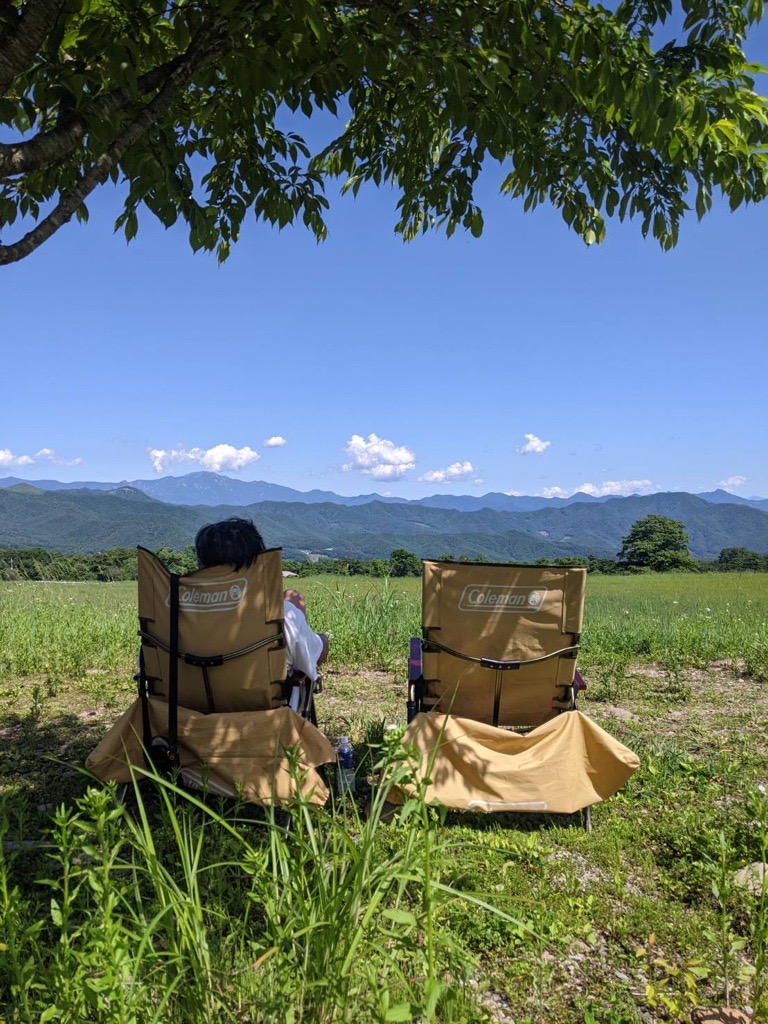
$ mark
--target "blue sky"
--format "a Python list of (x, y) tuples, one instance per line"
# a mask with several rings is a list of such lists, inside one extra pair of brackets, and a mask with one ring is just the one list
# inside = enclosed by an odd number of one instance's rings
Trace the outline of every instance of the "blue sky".
[(330, 238), (319, 246), (301, 226), (280, 233), (251, 222), (227, 264), (189, 251), (183, 227), (166, 231), (147, 213), (132, 244), (111, 232), (120, 197), (110, 186), (91, 200), (89, 225), (70, 224), (28, 260), (0, 271), (4, 380), (0, 427), (0, 475), (69, 480), (122, 480), (213, 469), (245, 479), (262, 479), (306, 490), (317, 487), (351, 495), (379, 491), (411, 498), (443, 491), (566, 494), (582, 488), (603, 494), (672, 489), (704, 491), (720, 485), (742, 495), (768, 495), (765, 239), (768, 235), (768, 204), (731, 213), (721, 202), (702, 223), (688, 219), (675, 252), (665, 254), (634, 225), (609, 222), (606, 243), (588, 249), (549, 208), (524, 215), (520, 205), (497, 195), (498, 177), (491, 172), (480, 188), (486, 226), (483, 238), (428, 236), (406, 245), (393, 234), (395, 196), (371, 189), (339, 200), (331, 188)]

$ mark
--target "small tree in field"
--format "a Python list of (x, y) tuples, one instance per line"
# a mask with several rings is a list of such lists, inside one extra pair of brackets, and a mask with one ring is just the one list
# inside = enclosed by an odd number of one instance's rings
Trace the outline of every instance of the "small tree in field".
[(418, 557), (413, 553), (405, 549), (396, 549), (391, 552), (389, 567), (389, 573), (392, 577), (421, 576), (421, 563)]
[(716, 563), (717, 568), (721, 571), (768, 571), (768, 555), (764, 555), (743, 547), (730, 547), (721, 550)]
[(628, 533), (623, 539), (623, 546), (618, 555), (619, 563), (625, 568), (647, 568), (659, 572), (680, 569), (695, 569), (696, 565), (688, 549), (689, 540), (688, 535), (682, 523), (671, 518), (651, 514), (635, 522)]

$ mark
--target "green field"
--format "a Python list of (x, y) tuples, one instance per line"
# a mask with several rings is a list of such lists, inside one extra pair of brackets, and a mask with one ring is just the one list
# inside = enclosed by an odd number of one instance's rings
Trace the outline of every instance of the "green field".
[[(733, 871), (768, 857), (768, 705), (768, 588), (764, 574), (590, 577), (581, 668), (589, 683), (582, 709), (641, 756), (641, 768), (620, 793), (594, 809), (594, 830), (586, 834), (575, 821), (437, 814), (419, 809), (397, 825), (361, 817), (351, 805), (320, 813), (295, 812), (291, 832), (240, 808), (201, 809), (181, 801), (149, 808), (148, 819), (130, 818), (78, 771), (84, 757), (133, 695), (132, 673), (136, 650), (135, 584), (0, 584), (0, 832), (0, 1018), (8, 1021), (197, 1022), (445, 1021), (552, 1021), (564, 1024), (644, 1024), (658, 1020), (688, 1021), (693, 1004), (734, 1005), (768, 1021), (768, 890), (752, 895), (733, 884)], [(332, 654), (318, 706), (320, 725), (332, 740), (350, 731), (361, 762), (359, 808), (364, 810), (375, 761), (384, 754), (383, 724), (404, 722), (405, 647), (419, 627), (419, 582), (313, 578), (300, 581), (314, 626), (332, 636)]]
[[(672, 667), (703, 666), (722, 659), (741, 664), (744, 670), (759, 679), (768, 676), (768, 575), (756, 573), (684, 575), (591, 576), (587, 590), (582, 658), (583, 667), (659, 663)], [(111, 676), (131, 674), (136, 651), (135, 583), (0, 583), (0, 678), (15, 679), (25, 676), (51, 676), (57, 679), (80, 679), (90, 671), (106, 672)], [(413, 579), (381, 581), (366, 578), (312, 577), (298, 581), (307, 598), (312, 625), (332, 636), (331, 665), (349, 668), (356, 666), (404, 672), (408, 638), (420, 632), (420, 581)]]

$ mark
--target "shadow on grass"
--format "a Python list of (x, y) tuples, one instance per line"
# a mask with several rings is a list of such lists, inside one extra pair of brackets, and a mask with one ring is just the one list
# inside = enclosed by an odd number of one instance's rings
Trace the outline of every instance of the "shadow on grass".
[(561, 828), (575, 828), (581, 830), (585, 827), (579, 811), (573, 814), (554, 814), (519, 812), (500, 812), (488, 814), (469, 811), (448, 811), (444, 823), (448, 827), (463, 827), (479, 832), (503, 830), (521, 832), (536, 832)]
[(0, 714), (0, 789), (24, 802), (31, 811), (43, 815), (58, 804), (82, 793), (88, 784), (88, 777), (81, 770), (86, 757), (104, 735), (106, 727), (96, 714), (81, 714), (63, 711), (39, 715), (32, 713), (20, 715), (11, 711)]

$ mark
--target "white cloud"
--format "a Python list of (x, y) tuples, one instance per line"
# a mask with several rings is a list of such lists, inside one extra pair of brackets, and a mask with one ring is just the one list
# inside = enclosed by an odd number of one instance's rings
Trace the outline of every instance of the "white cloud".
[(266, 439), (263, 443), (263, 447), (268, 448), (273, 448), (282, 447), (287, 444), (287, 440), (280, 435), (276, 435)]
[(633, 480), (605, 481), (598, 485), (588, 482), (583, 483), (570, 490), (557, 486), (543, 488), (539, 495), (546, 498), (561, 497), (568, 497), (576, 493), (584, 493), (596, 497), (612, 495), (626, 495), (638, 493), (649, 493), (657, 489), (651, 480)]
[(561, 497), (567, 497), (571, 493), (558, 486), (543, 488), (540, 495), (546, 498)]
[(637, 480), (604, 481), (602, 484), (596, 485), (589, 483), (584, 483), (577, 487), (574, 492), (583, 492), (593, 496), (624, 495), (636, 493), (648, 493), (654, 489), (654, 485), (650, 479)]
[(47, 461), (64, 466), (75, 466), (82, 463), (82, 457), (68, 460), (61, 457), (52, 449), (46, 447), (41, 449), (33, 456), (26, 454), (17, 456), (9, 449), (0, 449), (0, 468), (17, 468), (30, 466), (41, 460)]
[[(477, 472), (476, 468), (468, 461), (460, 462), (458, 461), (443, 469), (429, 471), (422, 476), (418, 478), (420, 481), (430, 483), (445, 483), (467, 479)], [(483, 482), (475, 480), (475, 484)]]
[(19, 467), (31, 464), (35, 461), (29, 456), (24, 455), (16, 457), (10, 449), (0, 449), (0, 467), (7, 468)]
[(502, 492), (507, 496), (523, 496), (524, 492), (516, 490), (509, 490)]
[(171, 450), (155, 449), (148, 449), (148, 455), (156, 472), (161, 472), (176, 464), (195, 464), (210, 472), (239, 471), (249, 464), (260, 459), (260, 455), (248, 446), (238, 449), (228, 444), (218, 444), (206, 450), (199, 447), (188, 449), (182, 446)]
[(343, 450), (351, 457), (351, 461), (342, 467), (345, 472), (356, 471), (382, 480), (402, 478), (406, 472), (415, 468), (415, 455), (408, 447), (396, 445), (390, 440), (380, 438), (374, 433), (370, 433), (366, 441), (361, 435), (354, 434), (345, 446)]
[(742, 475), (735, 475), (717, 482), (716, 486), (721, 488), (736, 487), (740, 486), (747, 482), (748, 478)]
[(82, 464), (83, 460), (80, 456), (73, 459), (66, 459), (60, 456), (53, 450), (47, 447), (39, 450), (34, 457), (34, 460), (43, 459), (47, 460), (55, 464), (63, 466), (74, 466)]
[(526, 443), (515, 450), (520, 454), (542, 454), (547, 448), (551, 446), (551, 441), (546, 441), (541, 439), (531, 432), (524, 435)]

